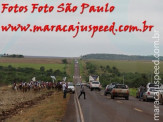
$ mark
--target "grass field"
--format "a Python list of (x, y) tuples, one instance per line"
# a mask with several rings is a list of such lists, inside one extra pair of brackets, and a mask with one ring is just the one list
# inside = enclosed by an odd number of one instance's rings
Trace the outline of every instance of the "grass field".
[(52, 71), (59, 70), (62, 72), (66, 72), (69, 76), (68, 81), (72, 81), (73, 72), (74, 68), (74, 64), (72, 59), (67, 59), (68, 63), (69, 64), (64, 64), (62, 63), (62, 59), (55, 58), (51, 59), (45, 58), (0, 58), (0, 66), (8, 67), (10, 64), (12, 67), (19, 68), (17, 67), (24, 68), (33, 68), (37, 70), (39, 70), (41, 66), (45, 67), (45, 70), (52, 69), (54, 70)]
[[(92, 62), (90, 63), (97, 65), (95, 66), (100, 66), (100, 65), (104, 66), (108, 65), (112, 67), (114, 66), (118, 68), (120, 72), (132, 72), (147, 73), (151, 73), (153, 69), (153, 65), (154, 66), (152, 61), (121, 61), (113, 60), (115, 61), (109, 60), (85, 60), (90, 62)], [(163, 61), (161, 62), (160, 63), (160, 67), (162, 67), (163, 67)], [(160, 68), (160, 72), (163, 73), (163, 69), (161, 68)]]
[(72, 65), (72, 59), (68, 59), (68, 63), (70, 63), (66, 65), (62, 63), (62, 59), (51, 59), (41, 58), (43, 59), (39, 58), (0, 58), (0, 66), (4, 66), (6, 67), (10, 65), (16, 68), (20, 67), (23, 68), (27, 67), (36, 69), (40, 69), (41, 66), (44, 66), (45, 68), (45, 70), (51, 69), (55, 70), (66, 71), (68, 70), (65, 68), (73, 66)]
[(39, 64), (25, 63), (0, 63), (0, 66), (5, 66), (6, 67), (10, 65), (16, 68), (20, 67), (23, 68), (28, 67), (36, 69), (40, 69), (41, 66), (44, 66), (45, 68), (45, 70), (51, 69), (56, 70), (64, 71), (65, 64), (43, 64), (45, 63)]

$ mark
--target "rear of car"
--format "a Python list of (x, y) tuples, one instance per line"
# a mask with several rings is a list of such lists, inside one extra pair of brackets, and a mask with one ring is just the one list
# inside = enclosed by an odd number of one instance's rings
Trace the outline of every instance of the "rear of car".
[(108, 87), (109, 89), (109, 85), (107, 85), (104, 92), (104, 94), (106, 97), (108, 93), (109, 95)]
[(128, 85), (120, 84), (116, 84), (113, 88), (111, 92), (111, 99), (114, 99), (114, 97), (124, 97), (127, 101), (129, 98), (129, 90), (127, 86)]
[(155, 93), (160, 91), (158, 90), (160, 89), (153, 87), (149, 88), (147, 88), (147, 89), (143, 94), (143, 101), (145, 101), (154, 100), (155, 98)]
[(85, 85), (89, 88), (90, 88), (90, 84), (89, 82)]
[(111, 85), (107, 85), (104, 92), (104, 95), (107, 96), (107, 94), (111, 94), (111, 92), (113, 88), (115, 85), (116, 84), (109, 84)]
[(68, 87), (67, 92), (70, 92), (74, 94), (75, 92), (75, 88), (73, 84), (74, 83), (68, 83)]
[(98, 89), (100, 91), (101, 90), (101, 86), (99, 81), (92, 81), (90, 84), (90, 90), (92, 91), (94, 89)]
[(84, 86), (86, 86), (88, 84), (84, 82), (84, 83), (81, 84)]

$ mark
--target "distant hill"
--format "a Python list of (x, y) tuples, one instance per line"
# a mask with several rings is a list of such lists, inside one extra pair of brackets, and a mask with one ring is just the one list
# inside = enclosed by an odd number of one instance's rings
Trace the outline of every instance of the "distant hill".
[[(134, 55), (130, 55), (116, 54), (88, 54), (80, 57), (82, 58), (80, 59), (98, 59), (113, 60), (154, 60), (155, 59), (154, 56), (150, 55), (152, 56), (146, 56)], [(163, 61), (163, 56), (158, 57), (160, 58), (160, 61)]]

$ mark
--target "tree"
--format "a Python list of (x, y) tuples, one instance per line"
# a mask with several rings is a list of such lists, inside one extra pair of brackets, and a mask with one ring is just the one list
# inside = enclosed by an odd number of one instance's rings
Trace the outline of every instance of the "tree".
[(45, 71), (45, 67), (43, 66), (41, 66), (40, 69), (41, 72), (44, 72)]
[(67, 59), (63, 59), (62, 62), (64, 64), (68, 64), (68, 63)]

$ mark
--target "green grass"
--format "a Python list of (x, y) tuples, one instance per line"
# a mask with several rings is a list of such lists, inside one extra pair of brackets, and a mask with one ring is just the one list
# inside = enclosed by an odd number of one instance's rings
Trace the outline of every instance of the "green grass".
[(28, 67), (36, 69), (40, 69), (41, 66), (44, 66), (45, 68), (45, 70), (51, 69), (56, 70), (65, 71), (65, 64), (39, 64), (25, 63), (0, 63), (0, 66), (5, 66), (6, 68), (9, 64), (10, 65), (16, 68), (20, 67), (23, 68)]
[[(125, 73), (132, 72), (147, 73), (151, 73), (154, 68), (152, 67), (154, 66), (152, 61), (123, 61), (113, 60), (115, 61), (107, 60), (86, 60), (90, 62), (92, 62), (90, 63), (97, 65), (95, 66), (100, 66), (100, 65), (104, 66), (108, 65), (112, 67), (114, 66), (118, 68), (120, 72), (127, 72)], [(162, 67), (163, 67), (163, 61), (161, 62), (160, 63), (160, 67)], [(161, 68), (160, 68), (160, 72), (163, 73), (163, 69)]]
[(137, 97), (136, 96), (137, 89), (135, 88), (131, 88), (129, 89), (130, 93), (130, 97), (131, 96)]

